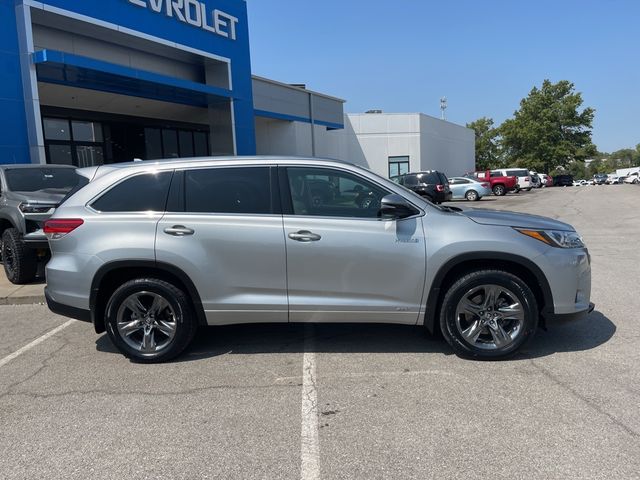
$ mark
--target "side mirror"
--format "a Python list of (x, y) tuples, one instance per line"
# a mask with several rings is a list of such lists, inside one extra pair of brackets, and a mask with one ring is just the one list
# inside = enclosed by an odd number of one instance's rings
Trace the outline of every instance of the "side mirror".
[(384, 196), (381, 200), (381, 204), (378, 216), (383, 219), (391, 220), (394, 219), (403, 219), (419, 213), (420, 212), (403, 197), (397, 194), (391, 194)]

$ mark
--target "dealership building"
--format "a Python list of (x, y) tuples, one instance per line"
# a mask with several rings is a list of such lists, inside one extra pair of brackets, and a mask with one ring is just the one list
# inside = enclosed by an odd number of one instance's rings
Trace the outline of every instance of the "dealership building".
[(73, 164), (81, 167), (122, 161), (199, 156), (272, 154), (334, 157), (362, 164), (380, 173), (441, 167), (441, 162), (469, 163), (469, 135), (467, 129), (421, 115), (373, 116), (343, 115), (343, 99), (309, 90), (303, 85), (290, 85), (251, 74), (247, 9), (245, 0), (116, 0), (90, 1), (66, 0), (0, 0), (0, 163)]

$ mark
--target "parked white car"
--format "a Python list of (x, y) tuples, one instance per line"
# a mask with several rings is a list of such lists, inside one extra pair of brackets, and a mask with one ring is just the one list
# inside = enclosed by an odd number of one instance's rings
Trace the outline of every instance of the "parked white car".
[(640, 183), (640, 172), (635, 172), (630, 174), (624, 179), (624, 183), (629, 184), (636, 184)]
[(523, 168), (506, 168), (504, 169), (496, 169), (491, 171), (492, 173), (497, 172), (501, 173), (504, 176), (516, 176), (518, 182), (516, 192), (520, 190), (525, 190), (530, 191), (532, 187), (530, 174), (528, 170)]
[(610, 176), (609, 176), (605, 183), (610, 185), (614, 184), (618, 184), (621, 183), (618, 176), (612, 175)]

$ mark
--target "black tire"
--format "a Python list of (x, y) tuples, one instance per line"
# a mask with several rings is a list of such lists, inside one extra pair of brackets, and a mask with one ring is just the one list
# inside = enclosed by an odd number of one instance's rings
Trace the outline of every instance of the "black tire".
[(528, 192), (530, 192), (532, 189), (532, 187), (530, 187), (525, 190)]
[(2, 254), (4, 270), (8, 280), (14, 284), (23, 284), (31, 282), (35, 279), (38, 265), (38, 261), (36, 252), (26, 246), (18, 229), (14, 228), (10, 228), (5, 230), (2, 236)]
[(494, 195), (498, 196), (502, 196), (506, 195), (506, 188), (503, 186), (505, 185), (497, 184), (499, 185), (495, 185), (492, 190), (493, 190)]
[[(513, 274), (499, 270), (482, 270), (468, 273), (453, 284), (446, 292), (440, 312), (440, 327), (444, 337), (459, 357), (483, 360), (495, 360), (508, 358), (516, 353), (535, 333), (538, 323), (538, 307), (534, 294), (524, 281)], [(491, 290), (497, 292), (492, 306), (486, 306), (487, 293)], [(478, 304), (471, 299), (475, 297), (483, 299)], [(469, 336), (475, 336), (472, 343), (463, 333)], [(506, 305), (513, 301), (508, 310)], [(522, 307), (513, 307), (517, 304)]]
[[(192, 341), (197, 330), (197, 321), (189, 297), (180, 289), (168, 282), (154, 278), (140, 278), (126, 282), (113, 293), (107, 304), (105, 314), (105, 325), (109, 338), (119, 351), (132, 360), (142, 363), (158, 363), (170, 360), (182, 353)], [(164, 299), (167, 305), (157, 311), (158, 320), (140, 317), (133, 309), (127, 307), (128, 302), (134, 295), (140, 303), (140, 311), (146, 310), (146, 315), (153, 314), (154, 297)], [(147, 329), (154, 334), (150, 336), (157, 350), (142, 351)], [(166, 329), (167, 324), (173, 326), (172, 336), (162, 332), (161, 326)], [(123, 335), (121, 328), (130, 328), (130, 335)], [(140, 342), (140, 349), (131, 346)]]
[(477, 201), (481, 198), (475, 190), (470, 190), (466, 192), (465, 195), (466, 200), (471, 201)]

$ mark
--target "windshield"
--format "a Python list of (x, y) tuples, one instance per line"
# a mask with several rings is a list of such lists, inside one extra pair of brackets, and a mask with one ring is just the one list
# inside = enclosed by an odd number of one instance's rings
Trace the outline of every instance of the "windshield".
[(57, 193), (65, 193), (69, 191), (77, 185), (79, 181), (79, 177), (76, 173), (75, 169), (57, 168), (24, 168), (8, 169), (5, 173), (8, 186), (11, 191), (22, 192), (49, 191)]

